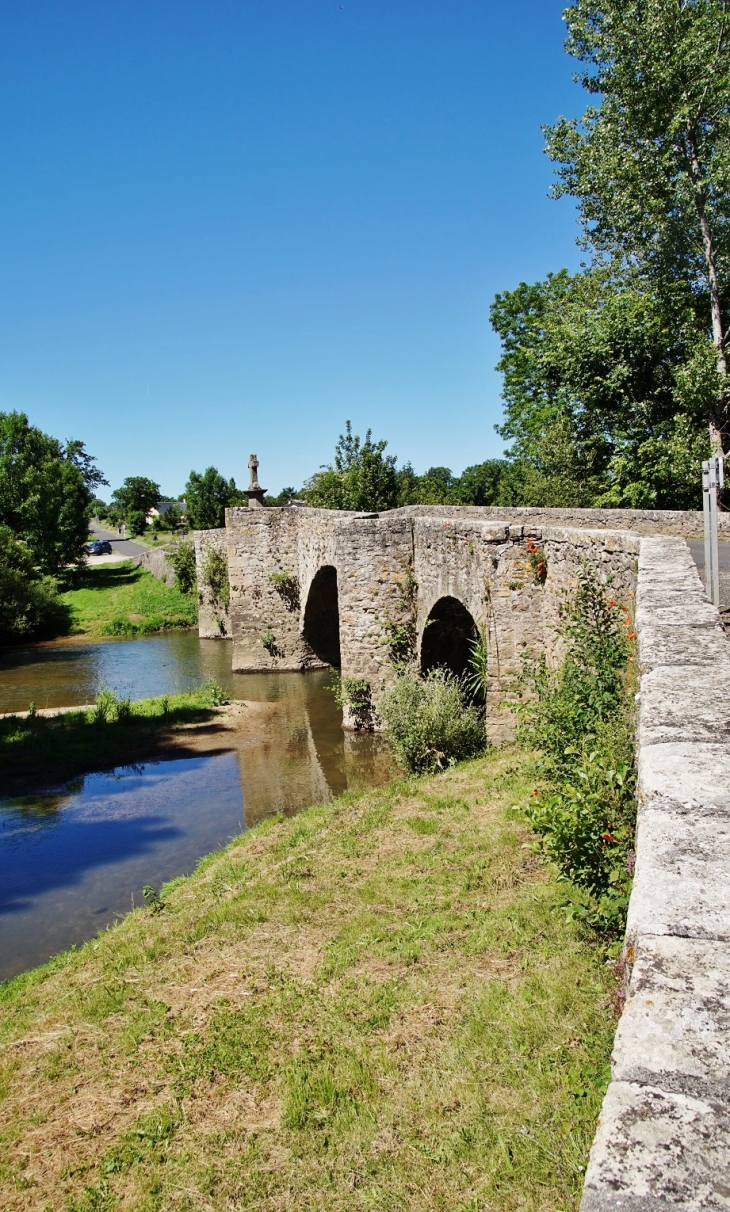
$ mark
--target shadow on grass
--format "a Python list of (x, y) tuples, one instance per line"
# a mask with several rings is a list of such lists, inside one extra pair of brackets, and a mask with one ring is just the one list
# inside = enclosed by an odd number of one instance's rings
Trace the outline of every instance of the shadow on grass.
[[(196, 701), (173, 702), (164, 699), (144, 700), (131, 706), (132, 714), (126, 718), (100, 719), (97, 710), (70, 712), (52, 717), (0, 718), (0, 767), (7, 779), (14, 777), (26, 783), (49, 786), (75, 774), (107, 769), (122, 764), (126, 765), (161, 752), (169, 745), (174, 732), (184, 726), (206, 724), (205, 734), (225, 733), (225, 728), (217, 721), (215, 709)], [(185, 745), (175, 742), (175, 756), (184, 756)]]
[(70, 570), (64, 575), (62, 586), (64, 590), (73, 590), (86, 589), (103, 591), (116, 589), (135, 584), (145, 576), (145, 572), (140, 565), (133, 564), (130, 560), (117, 565), (110, 564), (106, 565), (86, 566), (81, 568)]

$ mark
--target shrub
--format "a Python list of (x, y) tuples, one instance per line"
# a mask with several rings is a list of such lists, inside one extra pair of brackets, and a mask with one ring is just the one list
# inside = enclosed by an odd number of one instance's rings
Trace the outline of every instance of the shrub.
[(486, 744), (485, 714), (477, 707), (467, 702), (467, 694), (461, 682), (448, 670), (434, 668), (422, 679), (412, 665), (405, 668), (384, 694), (378, 709), (398, 760), (411, 771), (419, 773), (441, 769), (457, 761), (474, 756), (483, 751)]
[(225, 554), (216, 547), (210, 544), (206, 546), (201, 570), (203, 583), (208, 586), (214, 601), (227, 608), (230, 598), (230, 590), (227, 559)]
[(373, 731), (376, 723), (376, 713), (372, 698), (371, 684), (367, 679), (347, 678), (341, 678), (337, 673), (333, 679), (331, 687), (337, 702), (340, 708), (350, 710), (356, 731)]
[(558, 865), (562, 878), (579, 891), (570, 901), (570, 912), (615, 935), (624, 929), (631, 883), (636, 812), (633, 743), (633, 718), (628, 639), (633, 638), (627, 612), (609, 598), (610, 586), (598, 583), (593, 567), (586, 563), (580, 570), (578, 591), (564, 612), (563, 634), (568, 648), (560, 670), (548, 671), (544, 658), (526, 665), (521, 684), (533, 696), (519, 708), (521, 738), (543, 751), (543, 766), (553, 785), (543, 794), (537, 794), (527, 813), (539, 838), (538, 847)]
[(176, 584), (180, 591), (187, 594), (192, 592), (196, 584), (196, 562), (194, 545), (190, 539), (181, 539), (170, 545), (165, 554), (167, 559), (174, 571)]
[(8, 528), (0, 527), (0, 642), (17, 641), (67, 631), (69, 623), (69, 612), (59, 599), (55, 579), (42, 575), (34, 565), (32, 556), (25, 543), (17, 539)]

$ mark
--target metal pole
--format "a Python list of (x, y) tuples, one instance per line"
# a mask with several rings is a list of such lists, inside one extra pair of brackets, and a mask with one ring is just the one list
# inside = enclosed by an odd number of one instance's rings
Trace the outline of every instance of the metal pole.
[(713, 457), (710, 461), (710, 529), (712, 572), (712, 603), (719, 608), (719, 581), (718, 522), (719, 458)]
[(704, 529), (704, 574), (705, 590), (708, 598), (712, 600), (713, 589), (712, 580), (711, 547), (710, 522), (710, 478), (709, 461), (703, 461), (702, 468), (703, 505)]

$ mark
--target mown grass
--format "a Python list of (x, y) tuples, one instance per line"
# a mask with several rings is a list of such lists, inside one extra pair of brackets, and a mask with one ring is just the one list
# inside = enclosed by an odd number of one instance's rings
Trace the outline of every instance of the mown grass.
[(84, 771), (107, 768), (139, 759), (151, 746), (180, 726), (203, 721), (212, 717), (215, 703), (221, 701), (218, 687), (205, 686), (191, 692), (145, 699), (123, 704), (124, 712), (119, 717), (113, 708), (106, 719), (102, 708), (69, 712), (51, 717), (32, 716), (0, 718), (0, 768), (6, 776), (37, 774), (49, 779)]
[(96, 565), (74, 574), (74, 586), (61, 595), (61, 601), (71, 611), (71, 633), (102, 636), (148, 634), (172, 628), (191, 627), (197, 624), (197, 601), (196, 596), (183, 594), (175, 587), (170, 587), (147, 571), (129, 561), (118, 564)]
[(195, 874), (162, 889), (162, 911), (139, 910), (89, 944), (7, 985), (0, 995), (0, 1207), (10, 1210), (90, 1210), (309, 1209), (568, 1209), (576, 1206), (604, 1086), (612, 1037), (611, 978), (601, 952), (560, 909), (562, 890), (533, 850), (521, 808), (533, 787), (530, 758), (520, 750), (500, 751), (432, 778), (406, 781), (313, 808), (290, 820), (273, 818), (202, 863)]

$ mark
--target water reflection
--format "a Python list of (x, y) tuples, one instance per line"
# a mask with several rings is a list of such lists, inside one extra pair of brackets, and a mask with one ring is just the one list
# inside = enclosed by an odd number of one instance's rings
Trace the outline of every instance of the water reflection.
[(329, 684), (330, 673), (245, 675), (230, 672), (230, 646), (186, 633), (148, 639), (87, 645), (48, 645), (1, 655), (0, 708), (9, 711), (34, 699), (38, 704), (65, 705), (88, 701), (101, 683), (133, 698), (183, 689), (213, 675), (233, 697), (274, 703), (264, 732), (252, 730), (235, 752), (130, 766), (82, 778), (35, 796), (0, 800), (0, 979), (7, 978), (74, 944), (83, 942), (140, 900), (144, 883), (156, 885), (193, 869), (198, 859), (273, 812), (291, 814), (312, 803), (322, 802), (347, 789), (358, 789), (385, 781), (391, 774), (390, 758), (380, 737), (346, 735)]

